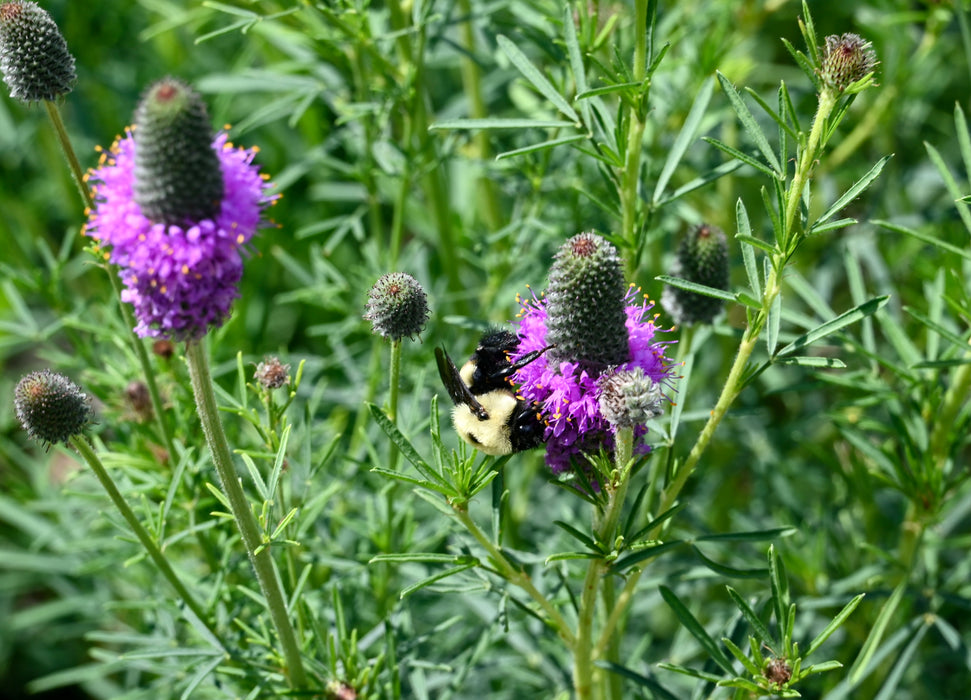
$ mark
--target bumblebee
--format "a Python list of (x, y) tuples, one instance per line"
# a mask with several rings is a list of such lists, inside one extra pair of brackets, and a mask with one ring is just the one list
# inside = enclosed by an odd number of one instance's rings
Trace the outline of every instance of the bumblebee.
[(497, 329), (488, 331), (482, 336), (476, 350), (459, 371), (444, 348), (435, 348), (435, 354), (440, 375), (454, 406), (452, 413), (453, 424), (460, 437), (474, 447), (488, 455), (500, 456), (531, 449), (543, 443), (545, 427), (538, 404), (526, 401), (515, 393), (511, 378), (516, 371), (540, 357), (549, 347), (529, 353), (513, 364), (508, 357), (518, 349), (519, 340), (512, 332)]

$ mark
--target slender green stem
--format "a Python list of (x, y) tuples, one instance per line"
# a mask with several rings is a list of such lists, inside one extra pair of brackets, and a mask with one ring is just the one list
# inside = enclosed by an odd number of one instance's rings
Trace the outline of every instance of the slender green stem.
[[(593, 630), (601, 583), (609, 567), (609, 561), (601, 558), (591, 560), (582, 588), (579, 606), (579, 616), (574, 654), (574, 690), (578, 699), (591, 698), (601, 684), (597, 679), (603, 673), (594, 665), (604, 650), (611, 646), (602, 639), (595, 646)], [(597, 542), (609, 550), (614, 548), (618, 526), (629, 487), (633, 448), (633, 428), (627, 427), (618, 430), (615, 439), (615, 465), (613, 482), (604, 486), (609, 495), (605, 510), (595, 518), (594, 527)], [(611, 601), (613, 593), (611, 581)]]
[[(397, 339), (391, 341), (390, 362), (390, 378), (389, 397), (388, 416), (393, 424), (397, 424), (397, 417), (399, 398), (400, 371), (402, 352), (402, 339)], [(392, 470), (396, 469), (399, 456), (399, 450), (393, 442), (389, 456), (388, 468)]]
[(591, 561), (583, 582), (579, 604), (579, 614), (574, 652), (574, 667), (573, 676), (575, 697), (579, 700), (589, 700), (594, 697), (595, 683), (595, 664), (593, 640), (593, 628), (600, 582), (604, 572), (605, 562), (601, 557)]
[(799, 235), (794, 229), (800, 201), (806, 184), (809, 180), (821, 147), (825, 131), (828, 127), (828, 119), (836, 103), (837, 95), (828, 89), (824, 89), (819, 96), (817, 112), (805, 147), (802, 152), (788, 192), (784, 222), (784, 243), (783, 252), (787, 252), (793, 235)]
[[(470, 0), (459, 0), (459, 12), (467, 18), (461, 27), (461, 38), (464, 51), (461, 57), (461, 70), (464, 93), (469, 103), (469, 116), (474, 119), (481, 119), (488, 116), (482, 92), (481, 70), (474, 57), (476, 53), (476, 45), (475, 34), (472, 22), (473, 15)], [(482, 216), (487, 227), (492, 230), (497, 230), (502, 226), (504, 218), (500, 205), (494, 181), (483, 173), (477, 177), (477, 186), (480, 196), (477, 201), (482, 202)], [(491, 155), (489, 141), (490, 137), (487, 130), (479, 130), (471, 137), (474, 148), (473, 157), (484, 163)]]
[(281, 644), (287, 678), (291, 688), (298, 689), (308, 686), (299, 648), (270, 550), (269, 543), (262, 534), (236, 472), (229, 446), (220, 420), (206, 353), (200, 341), (189, 341), (185, 346), (193, 391), (199, 415), (220, 483), (229, 505), (266, 601), (267, 607)]
[(945, 396), (932, 422), (933, 426), (929, 443), (929, 451), (934, 465), (938, 468), (943, 468), (951, 441), (950, 436), (959, 412), (966, 403), (971, 392), (971, 364), (962, 364), (956, 368)]
[(452, 510), (456, 517), (469, 532), (487, 552), (501, 575), (509, 582), (525, 591), (540, 607), (547, 615), (551, 624), (567, 645), (572, 648), (575, 643), (575, 639), (566, 620), (548, 598), (537, 589), (528, 575), (512, 565), (502, 552), (482, 531), (476, 524), (464, 507), (453, 506)]
[[(630, 113), (620, 196), (622, 214), (621, 235), (633, 251), (637, 249), (638, 219), (641, 202), (639, 190), (640, 168), (643, 135), (645, 127), (643, 109), (647, 99), (647, 87), (645, 84), (635, 107), (630, 109)], [(633, 82), (647, 81), (647, 20), (648, 0), (636, 0), (634, 23), (634, 52), (632, 70)], [(637, 265), (631, 255), (630, 265)]]
[(74, 150), (67, 133), (57, 105), (53, 102), (44, 100), (44, 105), (68, 164), (73, 179), (87, 208), (90, 209), (94, 207), (93, 197), (85, 182), (84, 172)]
[(77, 436), (70, 439), (70, 444), (86, 460), (117, 509), (133, 531), (149, 557), (180, 598), (193, 614), (206, 628), (212, 636), (220, 641), (220, 645), (225, 649), (229, 648), (223, 641), (212, 622), (210, 617), (182, 582), (161, 550), (157, 542), (135, 515), (97, 455), (83, 436)]
[[(607, 661), (620, 665), (620, 648), (621, 634), (612, 634), (606, 641), (606, 648), (601, 651), (598, 645), (594, 650), (594, 654), (603, 654)], [(623, 677), (617, 673), (605, 673), (607, 695), (612, 700), (620, 700), (624, 697), (623, 688)], [(602, 582), (604, 610), (611, 611), (616, 604), (616, 585), (614, 576), (608, 575), (603, 578)]]

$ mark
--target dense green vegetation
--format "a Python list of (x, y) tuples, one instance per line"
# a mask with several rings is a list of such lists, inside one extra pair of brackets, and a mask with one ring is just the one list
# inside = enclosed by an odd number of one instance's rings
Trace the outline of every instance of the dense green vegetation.
[[(971, 671), (968, 442), (971, 316), (971, 137), (971, 30), (966, 2), (810, 2), (816, 45), (806, 48), (805, 9), (795, 2), (561, 2), (541, 0), (211, 2), (43, 0), (76, 60), (78, 84), (56, 104), (84, 168), (128, 126), (143, 89), (166, 74), (191, 82), (235, 144), (259, 147), (257, 162), (283, 196), (268, 213), (276, 224), (255, 237), (231, 320), (205, 339), (223, 422), (242, 482), (272, 549), (310, 681), (302, 697), (337, 697), (339, 682), (370, 698), (592, 697), (699, 698), (796, 697), (914, 700), (965, 697)], [(276, 697), (293, 685), (259, 587), (220, 491), (190, 387), (185, 344), (148, 359), (165, 407), (161, 423), (131, 395), (144, 374), (108, 274), (82, 231), (86, 215), (43, 104), (18, 103), (4, 92), (0, 107), (0, 393), (10, 398), (21, 375), (47, 366), (70, 377), (94, 398), (93, 450), (209, 619), (200, 622), (175, 592), (75, 451), (28, 441), (7, 398), (0, 408), (0, 695), (101, 698)], [(574, 233), (596, 230), (617, 245), (628, 280), (659, 301), (681, 237), (702, 221), (726, 231), (731, 269), (725, 312), (714, 322), (658, 333), (675, 365), (670, 407), (649, 425), (653, 454), (638, 464), (618, 513), (627, 542), (606, 537), (589, 489), (556, 484), (538, 450), (487, 461), (460, 442), (451, 428), (433, 349), (465, 359), (485, 327), (514, 320), (521, 296), (543, 292), (553, 255)], [(824, 88), (814, 71), (825, 37), (850, 32), (872, 43), (878, 64), (873, 85), (838, 100), (819, 144), (807, 146)], [(370, 286), (390, 271), (408, 272), (427, 292), (431, 314), (418, 342), (380, 339), (362, 317)], [(291, 365), (293, 397), (256, 389), (253, 368), (268, 354)], [(584, 629), (584, 610), (593, 631), (614, 630), (592, 651), (563, 631)], [(429, 470), (472, 482), (430, 490)], [(802, 666), (838, 661), (802, 678), (796, 663), (819, 640)], [(581, 592), (586, 577), (600, 587), (592, 608)], [(658, 327), (675, 324), (658, 302)]]

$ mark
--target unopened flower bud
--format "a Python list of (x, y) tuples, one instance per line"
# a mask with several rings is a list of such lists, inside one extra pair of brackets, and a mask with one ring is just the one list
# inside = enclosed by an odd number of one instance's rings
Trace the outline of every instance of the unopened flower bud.
[[(670, 275), (698, 284), (725, 291), (729, 289), (729, 265), (727, 241), (724, 232), (718, 227), (702, 224), (689, 231), (679, 245)], [(662, 294), (661, 303), (678, 325), (690, 325), (696, 323), (711, 323), (723, 307), (723, 300), (674, 287), (666, 286)]]
[(125, 392), (126, 397), (132, 410), (140, 421), (145, 422), (149, 421), (154, 417), (154, 412), (150, 393), (148, 387), (144, 382), (137, 380), (133, 380), (127, 386)]
[(546, 299), (548, 319), (546, 342), (550, 345), (549, 356), (553, 362), (578, 361), (601, 370), (606, 366), (623, 364), (630, 359), (629, 339), (626, 324), (626, 297), (628, 286), (624, 279), (621, 259), (615, 247), (603, 237), (591, 232), (571, 237), (557, 252), (550, 270)]
[(826, 87), (841, 92), (854, 83), (873, 73), (878, 64), (871, 42), (866, 41), (856, 34), (847, 33), (840, 36), (833, 35), (827, 36), (821, 54), (820, 78)]
[(772, 684), (781, 687), (791, 679), (792, 673), (792, 669), (785, 659), (779, 658), (771, 658), (763, 670), (763, 676)]
[(69, 51), (65, 40), (56, 24), (49, 14), (35, 3), (18, 1), (0, 4), (0, 72), (10, 89), (11, 96), (23, 102), (51, 101), (70, 92), (76, 80), (75, 60)]
[(290, 383), (290, 377), (289, 375), (290, 365), (281, 363), (280, 359), (275, 356), (267, 356), (257, 366), (254, 377), (259, 384), (264, 388), (270, 390), (279, 388)]
[(397, 341), (403, 338), (418, 335), (423, 329), (429, 313), (426, 294), (418, 281), (413, 277), (405, 273), (397, 272), (386, 274), (379, 278), (369, 292), (364, 319), (370, 321), (374, 332), (384, 337)]
[(164, 360), (169, 360), (174, 356), (175, 348), (174, 343), (168, 339), (158, 339), (152, 343), (152, 353)]
[(645, 374), (642, 368), (636, 367), (631, 370), (608, 372), (601, 376), (598, 382), (599, 394), (598, 400), (601, 413), (606, 420), (616, 427), (632, 427), (646, 424), (650, 420), (660, 415), (663, 397), (660, 385)]
[(48, 369), (31, 373), (23, 377), (16, 386), (14, 402), (17, 416), (30, 438), (47, 443), (67, 442), (70, 438), (80, 434), (91, 418), (91, 407), (87, 395), (75, 384), (66, 377)]

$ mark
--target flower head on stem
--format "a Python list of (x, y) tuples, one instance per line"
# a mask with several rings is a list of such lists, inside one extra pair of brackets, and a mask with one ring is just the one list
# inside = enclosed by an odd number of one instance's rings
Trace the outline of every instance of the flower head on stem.
[(206, 113), (195, 93), (180, 81), (165, 79), (148, 89), (136, 113), (136, 128), (127, 130), (102, 157), (99, 166), (88, 174), (97, 205), (91, 210), (85, 233), (109, 250), (106, 257), (119, 268), (124, 287), (121, 300), (133, 304), (138, 335), (179, 340), (198, 339), (228, 319), (243, 271), (242, 254), (259, 227), (265, 224), (263, 209), (277, 198), (266, 193), (270, 185), (253, 162), (256, 150), (233, 147), (224, 131), (211, 138)]
[[(643, 378), (662, 386), (671, 374), (670, 364), (664, 354), (665, 343), (655, 341), (655, 316), (647, 317), (653, 305), (645, 298), (638, 300), (639, 289), (624, 286), (620, 259), (615, 248), (605, 239), (591, 232), (570, 238), (558, 253), (550, 273), (550, 285), (545, 297), (523, 300), (518, 325), (519, 347), (510, 359), (515, 362), (520, 358), (551, 345), (556, 346), (520, 369), (514, 377), (521, 395), (527, 400), (541, 404), (546, 423), (547, 463), (555, 474), (567, 473), (576, 461), (582, 463), (582, 454), (612, 449), (616, 426), (604, 415), (600, 400), (603, 387), (610, 384), (600, 380), (605, 374), (639, 370)], [(638, 451), (647, 452), (647, 446), (639, 442)], [(645, 429), (639, 426), (637, 435), (643, 436)]]

